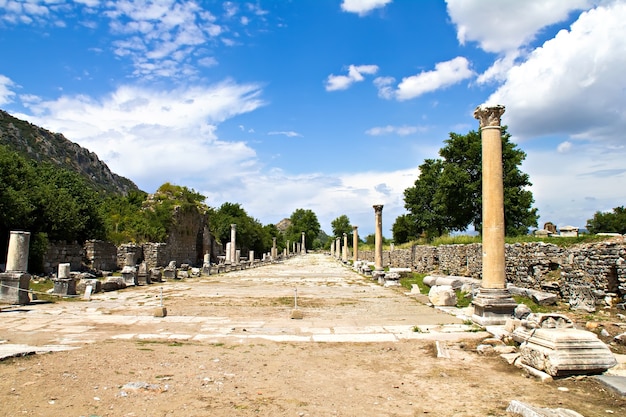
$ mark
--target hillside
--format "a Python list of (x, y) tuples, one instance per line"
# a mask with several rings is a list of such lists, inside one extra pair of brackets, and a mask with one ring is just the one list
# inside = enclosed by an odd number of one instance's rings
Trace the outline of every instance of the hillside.
[(26, 157), (43, 162), (49, 162), (78, 173), (89, 181), (98, 190), (112, 193), (125, 195), (132, 190), (138, 190), (137, 186), (130, 180), (113, 173), (104, 162), (100, 160), (96, 154), (65, 138), (62, 134), (54, 133), (25, 121), (16, 118), (0, 109), (0, 144), (8, 146)]

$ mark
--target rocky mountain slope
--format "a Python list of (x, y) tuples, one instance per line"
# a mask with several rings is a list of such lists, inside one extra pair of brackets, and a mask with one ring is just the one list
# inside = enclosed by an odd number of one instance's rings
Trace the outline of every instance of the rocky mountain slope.
[(25, 121), (16, 118), (0, 109), (0, 144), (5, 145), (27, 157), (42, 162), (49, 162), (80, 174), (84, 177), (99, 190), (111, 193), (126, 194), (130, 191), (139, 189), (133, 182), (110, 171), (107, 165), (94, 153), (69, 140), (59, 133), (54, 133)]

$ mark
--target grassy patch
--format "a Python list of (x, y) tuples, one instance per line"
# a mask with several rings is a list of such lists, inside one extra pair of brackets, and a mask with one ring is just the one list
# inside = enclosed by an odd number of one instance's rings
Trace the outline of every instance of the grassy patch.
[(455, 289), (457, 300), (457, 307), (464, 308), (464, 307), (468, 307), (471, 303), (471, 297), (467, 297), (468, 293), (459, 289), (457, 289), (456, 291)]
[(429, 287), (423, 283), (423, 279), (427, 276), (427, 274), (419, 273), (411, 273), (411, 275), (407, 277), (400, 279), (400, 285), (406, 289), (411, 290), (413, 284), (416, 284), (420, 290), (420, 293), (424, 294), (428, 294), (430, 287)]
[(45, 293), (53, 288), (54, 284), (52, 280), (48, 279), (43, 279), (35, 281), (31, 280), (29, 284), (29, 289), (35, 292), (38, 300), (41, 300), (53, 302), (59, 300), (59, 296)]
[(514, 295), (512, 297), (516, 302), (518, 304), (524, 304), (530, 308), (533, 313), (549, 313), (554, 311), (554, 308), (550, 308), (549, 306), (542, 306), (536, 303), (531, 299), (526, 297)]

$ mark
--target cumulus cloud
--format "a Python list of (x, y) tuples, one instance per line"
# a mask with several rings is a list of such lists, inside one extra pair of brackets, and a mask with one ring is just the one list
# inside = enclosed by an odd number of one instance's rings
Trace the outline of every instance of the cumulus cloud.
[(474, 72), (470, 68), (469, 61), (463, 57), (457, 57), (448, 61), (437, 63), (434, 70), (430, 71), (424, 71), (416, 75), (403, 78), (395, 90), (391, 85), (396, 81), (390, 77), (378, 77), (374, 82), (378, 89), (380, 97), (389, 99), (394, 98), (400, 101), (412, 99), (420, 96), (426, 93), (438, 90), (458, 83), (473, 76)]
[(374, 9), (381, 8), (389, 3), (393, 0), (343, 0), (341, 5), (341, 9), (346, 12), (356, 13), (360, 16), (364, 16)]
[[(236, 183), (253, 170), (256, 163), (256, 152), (245, 143), (220, 140), (215, 133), (217, 126), (226, 120), (254, 110), (265, 104), (260, 97), (261, 91), (256, 84), (236, 84), (228, 81), (215, 85), (165, 91), (129, 86), (120, 87), (108, 96), (98, 99), (85, 96), (63, 96), (53, 101), (34, 101), (23, 104), (32, 111), (34, 116), (15, 114), (19, 117), (56, 132), (62, 132), (69, 139), (94, 152), (109, 165), (113, 172), (131, 178), (143, 189), (150, 192), (166, 181), (182, 184), (197, 183), (209, 189), (219, 186), (226, 180)], [(219, 176), (210, 173), (220, 172)]]
[(363, 74), (375, 74), (379, 69), (377, 65), (359, 65), (361, 66), (350, 65), (348, 68), (348, 75), (336, 75), (332, 74), (328, 76), (326, 83), (326, 91), (346, 90), (355, 82), (360, 82), (364, 80)]
[(423, 130), (423, 129), (417, 126), (409, 126), (405, 125), (401, 126), (396, 126), (388, 125), (386, 126), (369, 128), (365, 133), (372, 136), (380, 136), (384, 135), (395, 134), (400, 136), (404, 136), (412, 134), (417, 132)]
[(541, 30), (551, 25), (566, 20), (573, 12), (587, 8), (593, 4), (592, 0), (574, 0), (568, 1), (552, 0), (504, 1), (492, 0), (488, 1), (476, 0), (446, 0), (448, 13), (457, 30), (457, 39), (462, 45), (468, 42), (477, 42), (480, 48), (488, 52), (498, 53), (500, 56), (491, 67), (478, 77), (477, 82), (480, 84), (493, 81), (500, 82), (505, 78), (508, 71), (522, 54), (524, 48), (534, 40)]
[(572, 142), (568, 141), (563, 141), (565, 142), (560, 143), (557, 148), (557, 152), (561, 153), (565, 153), (570, 151), (572, 148)]
[(507, 106), (506, 121), (510, 132), (520, 139), (556, 134), (568, 134), (572, 139), (605, 140), (616, 143), (623, 143), (623, 133), (626, 129), (626, 84), (622, 73), (626, 65), (626, 43), (622, 41), (626, 33), (623, 23), (626, 19), (626, 3), (616, 1), (582, 13), (569, 30), (562, 30), (552, 39), (530, 53), (527, 60), (510, 69), (506, 81), (487, 99), (487, 104), (503, 104)]
[(4, 105), (12, 102), (15, 95), (15, 92), (11, 89), (14, 87), (14, 83), (6, 76), (0, 74), (0, 105)]
[(549, 25), (563, 21), (574, 11), (585, 9), (593, 3), (588, 0), (527, 0), (522, 2), (516, 1), (488, 0), (446, 0), (448, 13), (457, 29), (457, 36), (459, 43), (464, 44), (469, 41), (476, 41), (483, 50), (490, 52), (503, 52), (517, 49), (521, 46), (533, 40), (539, 30)]
[(351, 223), (359, 226), (359, 233), (364, 236), (374, 232), (375, 226), (373, 204), (384, 204), (383, 226), (384, 236), (389, 236), (392, 224), (397, 216), (404, 213), (403, 191), (414, 183), (418, 173), (418, 167), (411, 169), (392, 171), (371, 171), (356, 173), (332, 172), (291, 175), (279, 169), (275, 169), (268, 172), (259, 172), (255, 175), (247, 177), (239, 189), (233, 190), (222, 187), (219, 193), (212, 196), (217, 204), (226, 201), (239, 201), (251, 215), (266, 219), (270, 222), (276, 223), (283, 218), (288, 217), (298, 208), (307, 208), (315, 212), (323, 229), (329, 231), (332, 220), (348, 212)]

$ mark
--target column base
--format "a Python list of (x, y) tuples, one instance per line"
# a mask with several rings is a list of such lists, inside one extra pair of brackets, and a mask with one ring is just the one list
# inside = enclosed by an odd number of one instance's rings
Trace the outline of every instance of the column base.
[(507, 319), (511, 318), (517, 305), (516, 301), (512, 298), (508, 289), (494, 289), (480, 288), (477, 295), (472, 302), (474, 309), (474, 313), (472, 317), (473, 321), (483, 326), (494, 325), (500, 325), (505, 324)]
[(30, 303), (29, 291), (29, 286), (31, 275), (27, 273), (10, 271), (11, 272), (6, 272), (0, 273), (0, 301), (11, 304), (25, 305)]

